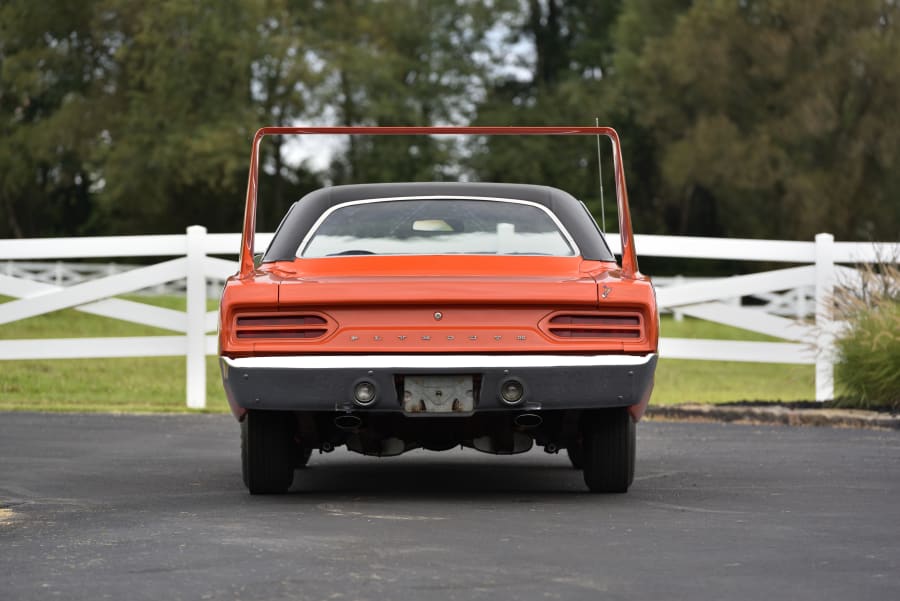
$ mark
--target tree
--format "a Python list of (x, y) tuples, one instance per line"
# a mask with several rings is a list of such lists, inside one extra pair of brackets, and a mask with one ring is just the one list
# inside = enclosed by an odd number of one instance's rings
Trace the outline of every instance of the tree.
[(95, 169), (90, 157), (89, 147), (93, 134), (90, 124), (97, 116), (88, 100), (101, 83), (108, 64), (102, 46), (93, 34), (90, 26), (96, 1), (73, 3), (56, 0), (38, 4), (24, 0), (15, 0), (0, 5), (0, 136), (3, 140), (0, 148), (0, 237), (46, 236), (86, 232), (94, 205), (91, 189), (96, 182)]
[[(302, 51), (304, 6), (282, 0), (168, 1), (148, 5), (122, 0), (99, 0), (48, 7), (18, 1), (0, 7), (0, 60), (3, 66), (0, 106), (6, 143), (0, 150), (0, 205), (4, 214), (0, 235), (178, 232), (191, 223), (203, 223), (213, 230), (233, 230), (241, 221), (251, 136), (259, 125), (287, 123), (308, 111), (306, 88), (315, 83)], [(320, 183), (307, 169), (285, 166), (279, 140), (265, 147), (261, 188), (263, 213), (283, 214), (286, 204)]]
[[(316, 17), (319, 34), (311, 49), (327, 67), (330, 73), (317, 93), (322, 104), (332, 108), (335, 122), (345, 125), (426, 125), (467, 122), (474, 113), (473, 95), (478, 93), (485, 67), (477, 58), (488, 51), (484, 35), (504, 2), (492, 5), (473, 0), (449, 0), (372, 2), (356, 0), (339, 0), (320, 5)], [(444, 179), (453, 168), (456, 142), (431, 138), (365, 137), (351, 136), (329, 174), (334, 183)]]
[[(495, 0), (485, 3), (478, 0), (166, 0), (150, 5), (125, 0), (45, 1), (10, 0), (0, 5), (0, 200), (0, 236), (179, 231), (198, 221), (215, 230), (233, 230), (240, 221), (251, 135), (258, 126), (296, 123), (366, 125), (498, 124), (592, 124), (596, 117), (620, 130), (636, 228), (645, 232), (809, 239), (817, 231), (830, 231), (843, 239), (896, 238), (900, 233), (900, 170), (896, 169), (900, 130), (891, 126), (900, 98), (900, 49), (897, 0), (794, 2), (787, 0)], [(290, 142), (274, 137), (262, 146), (260, 219), (271, 228), (289, 203), (324, 180), (332, 182), (457, 179), (540, 182), (564, 187), (597, 209), (596, 144), (590, 139), (488, 138), (462, 145), (456, 139), (349, 137), (324, 173), (290, 162)]]
[[(310, 40), (316, 36), (315, 5), (310, 1), (268, 0), (263, 5), (261, 22), (257, 29), (257, 47), (252, 64), (252, 98), (258, 126), (287, 126), (315, 114), (322, 108), (315, 95), (324, 78), (321, 68), (316, 66), (317, 60), (310, 52)], [(288, 159), (290, 141), (281, 136), (273, 136), (264, 140), (260, 150), (260, 166), (258, 196), (257, 225), (259, 230), (274, 230), (290, 205), (306, 193), (321, 186), (321, 178), (305, 165), (291, 165)]]
[(102, 141), (96, 150), (103, 166), (104, 186), (98, 198), (103, 217), (119, 231), (177, 231), (192, 223), (202, 222), (212, 229), (231, 229), (239, 222), (250, 138), (256, 121), (250, 95), (251, 65), (256, 43), (256, 32), (246, 24), (262, 20), (254, 5), (236, 0), (186, 3), (174, 1), (145, 5), (124, 0), (109, 0), (98, 16), (98, 26), (115, 59), (115, 70), (103, 96), (94, 100), (107, 108)]
[(895, 167), (900, 147), (900, 131), (884, 125), (891, 122), (900, 102), (900, 44), (896, 23), (900, 4), (883, 0), (848, 3), (836, 0), (802, 4), (785, 0), (720, 1), (697, 3), (679, 17), (669, 33), (646, 41), (637, 54), (624, 57), (618, 72), (637, 121), (657, 147), (659, 187), (667, 228), (670, 232), (809, 239), (818, 231), (829, 231), (844, 239), (896, 238), (900, 221), (900, 182)]
[[(607, 126), (613, 111), (606, 100), (608, 83), (613, 64), (613, 28), (620, 6), (620, 2), (530, 0), (523, 9), (517, 7), (508, 15), (509, 33), (505, 42), (505, 51), (525, 47), (519, 61), (520, 69), (512, 73), (502, 73), (491, 83), (485, 100), (479, 107), (476, 123), (486, 125), (593, 125), (596, 116)], [(476, 141), (471, 147), (472, 156), (467, 164), (480, 180), (532, 182), (560, 186), (588, 203), (596, 215), (600, 214), (596, 143), (593, 139), (569, 137), (558, 139), (543, 137), (494, 137)], [(606, 169), (606, 186), (613, 190), (612, 169), (610, 163)], [(605, 143), (605, 149), (608, 164), (611, 156)], [(613, 209), (614, 203), (607, 203), (607, 208)], [(616, 222), (610, 212), (610, 224)]]

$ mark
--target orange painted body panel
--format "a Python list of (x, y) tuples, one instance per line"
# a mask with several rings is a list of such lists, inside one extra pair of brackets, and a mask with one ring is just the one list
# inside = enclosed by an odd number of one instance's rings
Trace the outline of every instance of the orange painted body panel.
[[(226, 287), (221, 306), (220, 349), (225, 356), (246, 356), (258, 354), (355, 353), (620, 353), (639, 354), (657, 351), (658, 331), (654, 294), (648, 280), (622, 278), (615, 264), (583, 261), (580, 257), (408, 256), (364, 256), (276, 262), (256, 271), (251, 279), (232, 278)], [(640, 336), (633, 338), (562, 338), (549, 332), (546, 323), (553, 315), (566, 313), (607, 315), (629, 312), (640, 316)], [(316, 338), (266, 339), (239, 338), (236, 326), (237, 317), (262, 312), (321, 315), (324, 334)]]
[(286, 278), (301, 277), (312, 279), (341, 278), (363, 276), (407, 276), (411, 277), (446, 276), (534, 277), (567, 278), (616, 268), (614, 263), (586, 261), (579, 257), (500, 255), (382, 255), (378, 256), (353, 256), (318, 258), (306, 258), (299, 261), (289, 261), (277, 262), (266, 265), (266, 269), (274, 275)]

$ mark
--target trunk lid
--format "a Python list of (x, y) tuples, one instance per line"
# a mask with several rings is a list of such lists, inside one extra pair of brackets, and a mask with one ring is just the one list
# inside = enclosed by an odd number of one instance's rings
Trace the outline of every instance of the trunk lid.
[(315, 305), (320, 306), (349, 305), (427, 305), (436, 304), (468, 305), (481, 304), (526, 305), (598, 305), (597, 283), (593, 277), (580, 271), (581, 259), (576, 257), (492, 256), (400, 256), (380, 257), (364, 256), (305, 260), (278, 266), (272, 271), (279, 279), (279, 306)]

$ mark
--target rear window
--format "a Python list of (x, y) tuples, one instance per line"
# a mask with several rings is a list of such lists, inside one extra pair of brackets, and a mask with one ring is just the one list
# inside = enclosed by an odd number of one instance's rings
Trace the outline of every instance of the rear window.
[(296, 256), (306, 258), (358, 255), (443, 255), (448, 254), (573, 256), (576, 251), (569, 235), (545, 207), (524, 201), (442, 198), (438, 199), (401, 199), (357, 201), (337, 206), (324, 214), (298, 249)]

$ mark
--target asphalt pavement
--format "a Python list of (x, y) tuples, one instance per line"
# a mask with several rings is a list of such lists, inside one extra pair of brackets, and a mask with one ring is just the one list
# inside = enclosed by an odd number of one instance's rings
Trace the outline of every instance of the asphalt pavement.
[(694, 423), (645, 423), (638, 426), (637, 478), (626, 495), (590, 495), (564, 455), (548, 455), (539, 450), (513, 457), (497, 457), (466, 450), (437, 453), (420, 451), (385, 459), (363, 457), (340, 449), (328, 455), (314, 455), (307, 469), (299, 471), (290, 495), (257, 498), (246, 493), (239, 475), (239, 426), (228, 416), (125, 416), (4, 413), (0, 433), (0, 599), (169, 599), (370, 599), (374, 600), (489, 599), (891, 600), (900, 598), (900, 432), (890, 431)]

